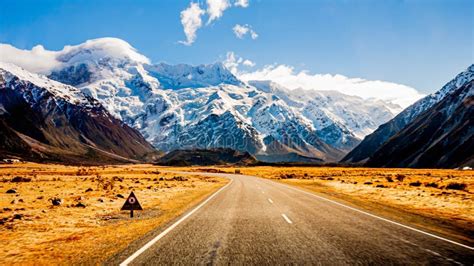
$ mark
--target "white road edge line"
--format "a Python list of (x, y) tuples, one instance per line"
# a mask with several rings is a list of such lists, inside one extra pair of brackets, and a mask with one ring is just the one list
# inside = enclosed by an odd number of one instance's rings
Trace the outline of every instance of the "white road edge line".
[(284, 186), (293, 190), (301, 192), (332, 203), (352, 210), (372, 217), (392, 224), (417, 232), (428, 236), (454, 244), (474, 251), (474, 247), (473, 247), (460, 243), (429, 233), (409, 226), (390, 220), (370, 213), (335, 201), (326, 198), (306, 191), (300, 189), (294, 188), (288, 185), (279, 183), (274, 181), (269, 180), (271, 181), (270, 182)]
[(272, 205), (273, 203), (273, 202), (269, 197), (268, 200)]
[(171, 231), (177, 226), (193, 214), (207, 203), (217, 195), (231, 184), (234, 182), (230, 178), (230, 182), (210, 196), (207, 199), (192, 210), (182, 217), (180, 219), (170, 226), (157, 236), (147, 243), (141, 248), (134, 253), (120, 264), (120, 266), (126, 266), (130, 263), (145, 251), (166, 235)]
[(285, 220), (287, 223), (292, 224), (293, 222), (285, 215), (287, 214), (282, 214), (282, 216)]

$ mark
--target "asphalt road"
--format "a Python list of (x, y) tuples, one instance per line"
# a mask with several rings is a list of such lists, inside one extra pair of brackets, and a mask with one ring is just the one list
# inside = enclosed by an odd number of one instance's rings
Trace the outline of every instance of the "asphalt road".
[(120, 257), (122, 264), (138, 265), (181, 264), (185, 265), (204, 264), (226, 265), (231, 264), (314, 264), (327, 265), (364, 264), (389, 265), (412, 264), (448, 265), (456, 264), (474, 265), (474, 250), (467, 246), (462, 246), (381, 218), (337, 203), (286, 185), (251, 176), (217, 174), (232, 179), (232, 182), (194, 210), (189, 213), (145, 246), (124, 252)]

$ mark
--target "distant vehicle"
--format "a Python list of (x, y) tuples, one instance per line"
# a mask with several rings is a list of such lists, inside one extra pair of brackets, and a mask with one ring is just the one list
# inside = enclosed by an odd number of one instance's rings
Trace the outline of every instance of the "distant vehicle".
[(13, 163), (17, 163), (22, 162), (18, 159), (3, 159), (2, 161), (5, 163), (11, 164)]

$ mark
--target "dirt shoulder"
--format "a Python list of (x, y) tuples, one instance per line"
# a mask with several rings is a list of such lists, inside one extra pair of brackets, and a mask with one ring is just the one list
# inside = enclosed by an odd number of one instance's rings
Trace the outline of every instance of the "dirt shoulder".
[(391, 169), (369, 168), (317, 167), (245, 167), (241, 168), (225, 167), (200, 168), (187, 169), (193, 171), (201, 171), (234, 173), (237, 169), (243, 174), (258, 176), (301, 188), (341, 202), (402, 223), (409, 224), (470, 245), (474, 245), (474, 171), (469, 171), (434, 169)]
[[(2, 241), (0, 264), (85, 264), (99, 264), (114, 254), (126, 248), (132, 242), (145, 236), (148, 232), (169, 222), (199, 203), (209, 195), (227, 183), (226, 179), (193, 175), (182, 175), (160, 172), (160, 168), (149, 165), (134, 165), (91, 167), (78, 167), (47, 164), (22, 163), (10, 165), (0, 165), (0, 237)], [(129, 211), (121, 212), (120, 208), (131, 191), (134, 191), (144, 210), (136, 211), (133, 219), (129, 218)], [(59, 199), (61, 204), (54, 206), (52, 202)]]

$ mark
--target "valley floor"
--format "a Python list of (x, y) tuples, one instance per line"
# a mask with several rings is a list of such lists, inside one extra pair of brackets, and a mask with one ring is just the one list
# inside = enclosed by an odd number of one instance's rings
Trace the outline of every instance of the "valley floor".
[[(2, 242), (0, 249), (0, 264), (70, 264), (96, 264), (123, 249), (130, 243), (156, 228), (164, 225), (196, 204), (229, 181), (215, 177), (161, 173), (157, 166), (145, 165), (134, 165), (91, 167), (78, 167), (47, 164), (19, 163), (0, 165), (0, 238)], [(119, 211), (131, 191), (134, 192), (145, 211), (135, 211), (135, 218), (129, 218), (129, 211)], [(52, 205), (53, 199), (60, 199), (62, 203), (58, 206)], [(16, 178), (17, 183), (11, 180), (18, 176), (25, 179)]]
[[(158, 231), (162, 230), (173, 220), (200, 202), (210, 194), (226, 184), (228, 180), (220, 177), (193, 174), (192, 171), (234, 173), (257, 176), (292, 185), (398, 222), (415, 226), (455, 240), (472, 245), (474, 237), (474, 180), (473, 171), (418, 169), (387, 169), (319, 167), (163, 167), (148, 165), (130, 165), (91, 167), (84, 167), (28, 163), (0, 164), (0, 238), (2, 242), (0, 249), (0, 264), (22, 264), (26, 263), (45, 264), (84, 264), (97, 264), (126, 249), (129, 244), (149, 238)], [(130, 191), (134, 191), (144, 210), (135, 212), (137, 217), (130, 219), (128, 211), (119, 211)], [(60, 199), (61, 203), (58, 207), (52, 204), (55, 199)], [(173, 170), (191, 172), (187, 174), (168, 172)]]

